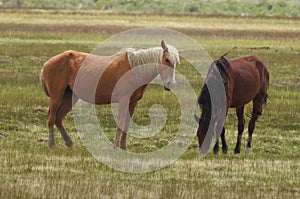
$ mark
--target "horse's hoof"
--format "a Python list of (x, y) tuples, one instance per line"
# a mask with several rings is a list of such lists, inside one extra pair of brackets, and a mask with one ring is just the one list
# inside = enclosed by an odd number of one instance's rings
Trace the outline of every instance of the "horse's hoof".
[(219, 146), (217, 145), (216, 144), (213, 148), (213, 152), (216, 156), (218, 154), (219, 150)]
[(74, 147), (73, 146), (73, 142), (70, 140), (69, 140), (65, 142), (65, 145), (70, 148)]
[(124, 147), (119, 148), (125, 151), (127, 151), (127, 149), (128, 148)]
[(240, 149), (235, 149), (234, 152), (235, 154), (239, 154), (240, 153)]
[(119, 146), (113, 145), (113, 149), (118, 150), (116, 149), (127, 151), (126, 147), (124, 148), (123, 148)]
[(51, 148), (54, 148), (55, 146), (55, 141), (50, 139), (48, 144), (49, 144), (50, 149)]
[(54, 148), (55, 146), (55, 142), (51, 141), (53, 142), (49, 141), (49, 146), (50, 148)]
[(247, 147), (245, 152), (247, 153), (245, 154), (251, 154), (252, 152), (252, 148), (248, 147)]
[(228, 150), (228, 147), (226, 146), (221, 148), (223, 149), (222, 150), (223, 154), (227, 154)]

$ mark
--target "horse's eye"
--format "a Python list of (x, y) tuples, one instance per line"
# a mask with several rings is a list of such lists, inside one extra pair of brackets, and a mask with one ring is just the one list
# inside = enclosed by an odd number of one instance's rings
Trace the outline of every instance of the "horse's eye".
[(167, 57), (165, 60), (168, 64), (170, 61)]

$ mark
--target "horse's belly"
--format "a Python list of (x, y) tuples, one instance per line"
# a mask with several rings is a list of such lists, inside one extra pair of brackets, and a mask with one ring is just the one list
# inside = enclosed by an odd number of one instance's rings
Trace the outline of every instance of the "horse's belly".
[(257, 95), (259, 91), (259, 87), (253, 86), (249, 86), (251, 87), (242, 87), (238, 89), (234, 89), (233, 94), (231, 100), (230, 107), (233, 108), (238, 108), (243, 106), (253, 100), (256, 95)]
[(112, 96), (112, 94), (110, 93), (103, 92), (99, 91), (101, 92), (96, 92), (94, 95), (86, 97), (88, 96), (84, 95), (78, 95), (79, 98), (85, 101), (93, 104), (100, 105), (105, 104), (118, 103), (120, 98), (117, 96)]
[(231, 106), (230, 104), (230, 108), (238, 108), (242, 107), (246, 104), (250, 102), (252, 99), (248, 99), (244, 100), (246, 99), (242, 99), (240, 100), (236, 100), (232, 101)]

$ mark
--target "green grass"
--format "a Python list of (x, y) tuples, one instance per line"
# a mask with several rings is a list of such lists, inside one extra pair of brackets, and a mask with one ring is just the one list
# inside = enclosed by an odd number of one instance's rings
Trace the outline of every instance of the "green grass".
[[(75, 16), (82, 21), (77, 24), (73, 15), (60, 13), (52, 16), (47, 10), (43, 16), (33, 12), (26, 13), (0, 13), (0, 23), (5, 27), (11, 27), (0, 32), (0, 133), (5, 137), (0, 139), (0, 198), (213, 198), (300, 198), (300, 149), (300, 108), (299, 103), (300, 97), (299, 58), (300, 46), (299, 20), (266, 18), (236, 18), (228, 17), (209, 18), (162, 16), (127, 16), (121, 15), (103, 16), (103, 22), (98, 15)], [(39, 85), (39, 75), (42, 64), (50, 57), (67, 49), (89, 52), (100, 42), (114, 33), (124, 29), (117, 20), (124, 20), (128, 22), (126, 29), (138, 26), (170, 27), (190, 35), (204, 47), (214, 59), (231, 49), (230, 57), (250, 54), (258, 56), (268, 67), (270, 74), (269, 102), (257, 124), (253, 139), (253, 154), (249, 155), (242, 153), (238, 155), (233, 154), (237, 133), (235, 111), (230, 110), (226, 123), (229, 154), (215, 156), (210, 154), (204, 159), (199, 158), (196, 138), (188, 150), (176, 162), (161, 170), (144, 174), (133, 174), (116, 171), (95, 160), (85, 148), (76, 131), (71, 113), (65, 120), (65, 125), (75, 144), (72, 150), (64, 146), (63, 141), (57, 130), (55, 131), (57, 144), (56, 149), (49, 149), (47, 144), (48, 132), (46, 122), (47, 109), (49, 101)], [(150, 139), (129, 138), (128, 143), (129, 150), (138, 153), (157, 150), (171, 140), (178, 127), (179, 115), (176, 100), (171, 93), (162, 92), (162, 87), (150, 85), (135, 111), (134, 120), (139, 124), (147, 124), (150, 120), (148, 116), (149, 107), (160, 100), (168, 113), (168, 120), (162, 132)], [(109, 106), (98, 106), (97, 111), (109, 139), (113, 140), (116, 128)], [(189, 78), (198, 94), (203, 81), (198, 78), (185, 62), (177, 69)], [(245, 129), (242, 146), (242, 152), (245, 148), (247, 134)], [(192, 29), (185, 24), (188, 19), (196, 26)], [(246, 107), (247, 114), (251, 111), (251, 104)], [(97, 21), (103, 30), (98, 33)], [(111, 22), (110, 26), (105, 27), (107, 20)], [(200, 112), (195, 104), (195, 112)], [(67, 21), (66, 27), (60, 26)], [(55, 27), (61, 28), (57, 33)], [(207, 24), (211, 25), (206, 29)]]

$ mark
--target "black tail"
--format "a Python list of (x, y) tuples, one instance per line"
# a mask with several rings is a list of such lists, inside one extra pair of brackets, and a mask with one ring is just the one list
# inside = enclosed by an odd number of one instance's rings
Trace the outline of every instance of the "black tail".
[(266, 106), (267, 104), (268, 99), (269, 97), (267, 93), (266, 93), (263, 100), (263, 105)]
[(231, 51), (232, 50), (228, 51), (221, 56), (220, 58), (224, 58), (225, 56), (231, 52)]

